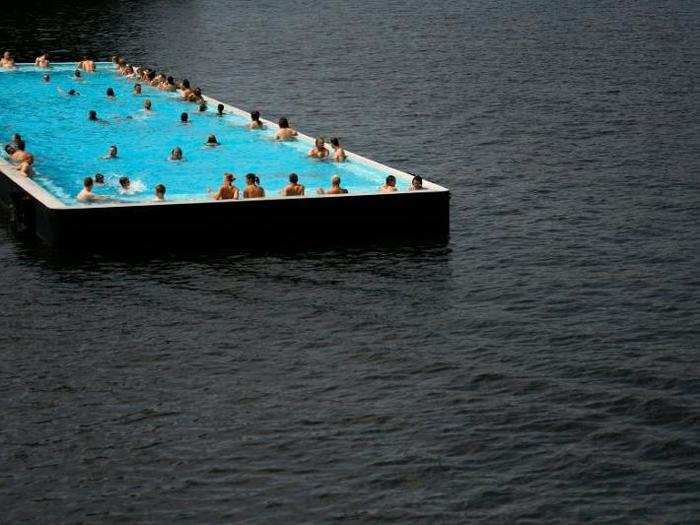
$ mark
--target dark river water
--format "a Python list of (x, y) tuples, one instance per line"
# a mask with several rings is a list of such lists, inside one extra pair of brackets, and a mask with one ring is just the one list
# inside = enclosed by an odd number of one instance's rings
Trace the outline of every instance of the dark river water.
[(307, 134), (341, 135), (349, 149), (452, 188), (450, 240), (446, 243), (388, 243), (296, 251), (240, 252), (234, 237), (220, 250), (122, 254), (59, 253), (0, 230), (0, 522), (321, 522), (342, 520), (416, 522), (566, 522), (697, 523), (700, 504), (700, 2), (419, 1), (235, 2), (203, 1), (23, 2), (2, 8), (0, 45), (28, 61), (42, 48), (67, 61), (85, 52), (103, 60), (115, 49), (137, 62), (191, 78), (207, 94), (274, 119), (285, 113)]

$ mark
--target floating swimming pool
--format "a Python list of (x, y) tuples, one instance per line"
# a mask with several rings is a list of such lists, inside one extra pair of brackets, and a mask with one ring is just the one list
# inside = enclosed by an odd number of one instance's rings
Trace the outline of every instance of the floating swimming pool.
[[(108, 221), (128, 222), (129, 213), (143, 214), (145, 208), (160, 209), (177, 205), (191, 205), (168, 213), (151, 211), (139, 219), (142, 229), (186, 213), (193, 224), (214, 209), (211, 205), (239, 206), (241, 210), (232, 213), (250, 215), (253, 203), (267, 201), (253, 214), (267, 213), (257, 219), (261, 225), (305, 216), (310, 220), (332, 220), (350, 223), (359, 220), (362, 208), (377, 206), (369, 201), (331, 206), (317, 203), (363, 197), (382, 198), (386, 211), (399, 206), (398, 201), (388, 204), (392, 197), (411, 194), (415, 214), (419, 195), (425, 202), (437, 200), (431, 194), (442, 194), (445, 209), (439, 213), (445, 217), (449, 195), (446, 189), (427, 181), (422, 192), (407, 192), (412, 176), (348, 152), (348, 162), (319, 161), (306, 156), (314, 140), (300, 133), (298, 140), (286, 142), (275, 141), (276, 124), (266, 121), (264, 130), (249, 130), (249, 113), (225, 104), (224, 116), (216, 114), (217, 101), (209, 98), (207, 110), (200, 113), (196, 104), (183, 102), (178, 93), (167, 93), (143, 84), (142, 95), (133, 95), (134, 82), (117, 74), (112, 63), (97, 63), (97, 73), (83, 73), (81, 80), (74, 78), (75, 64), (55, 64), (48, 70), (22, 63), (14, 70), (0, 70), (0, 136), (7, 143), (13, 133), (20, 133), (35, 158), (33, 179), (20, 176), (6, 160), (0, 161), (0, 170), (3, 174), (2, 196), (5, 202), (25, 210), (38, 234), (50, 241), (64, 235), (68, 221), (71, 228), (78, 228), (81, 220), (58, 211), (113, 209), (101, 215)], [(256, 173), (267, 198), (245, 201), (213, 201), (210, 192), (217, 190), (226, 171), (236, 173), (236, 186), (243, 189), (245, 173)], [(104, 174), (105, 184), (94, 188), (96, 194), (112, 197), (113, 201), (107, 204), (85, 204), (75, 201), (84, 179), (97, 173)], [(291, 172), (296, 172), (308, 195), (302, 199), (280, 197)], [(316, 187), (328, 188), (333, 175), (338, 175), (350, 194), (335, 196), (316, 196)], [(396, 175), (399, 193), (377, 194), (388, 174)], [(166, 202), (152, 202), (157, 183), (167, 186)], [(169, 161), (169, 153), (176, 145), (184, 151), (183, 161)], [(127, 175), (133, 184), (130, 191), (124, 194), (117, 180)], [(18, 195), (30, 198), (39, 208), (39, 216), (18, 199)], [(214, 133), (221, 145), (217, 147), (205, 146), (206, 138)], [(104, 159), (111, 144), (118, 147), (117, 159)], [(90, 122), (87, 117), (89, 110), (97, 111), (100, 122)], [(189, 124), (180, 123), (181, 112), (188, 112)], [(111, 86), (117, 96), (111, 100), (105, 93)], [(143, 109), (145, 99), (151, 100), (153, 111)], [(302, 205), (283, 204), (291, 201), (308, 201)], [(49, 83), (41, 79), (47, 72), (50, 76)], [(79, 94), (72, 96), (68, 94), (71, 89)], [(201, 210), (191, 207), (205, 205)]]

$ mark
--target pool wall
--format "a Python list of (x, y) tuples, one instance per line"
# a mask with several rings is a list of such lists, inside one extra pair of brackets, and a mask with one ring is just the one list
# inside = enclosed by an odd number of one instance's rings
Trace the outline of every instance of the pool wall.
[[(382, 194), (354, 194), (295, 197), (274, 196), (258, 199), (233, 201), (187, 202), (179, 201), (66, 205), (30, 178), (22, 176), (10, 163), (0, 159), (0, 202), (10, 210), (10, 218), (19, 231), (36, 236), (52, 246), (90, 246), (194, 245), (206, 244), (222, 246), (267, 245), (271, 242), (290, 244), (332, 242), (345, 239), (377, 239), (446, 238), (449, 231), (449, 190), (426, 180), (423, 191)], [(350, 160), (371, 165), (377, 169), (410, 184), (411, 175), (347, 151)], [(225, 111), (249, 117), (249, 113), (224, 103)], [(233, 236), (232, 226), (245, 228), (246, 234)], [(313, 144), (312, 138), (300, 133), (299, 140)], [(219, 104), (218, 100), (205, 97), (210, 107)], [(264, 121), (271, 129), (277, 129), (276, 123)], [(103, 67), (112, 67), (111, 63), (99, 63)]]

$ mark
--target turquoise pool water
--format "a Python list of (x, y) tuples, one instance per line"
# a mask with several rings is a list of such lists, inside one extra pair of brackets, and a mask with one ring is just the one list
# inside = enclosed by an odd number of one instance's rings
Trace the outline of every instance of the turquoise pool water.
[[(252, 131), (247, 129), (248, 116), (230, 113), (217, 117), (215, 103), (204, 113), (199, 113), (196, 105), (182, 101), (177, 93), (167, 93), (145, 85), (141, 96), (132, 95), (133, 82), (115, 73), (112, 64), (99, 64), (95, 74), (84, 73), (81, 82), (73, 78), (74, 64), (59, 64), (47, 70), (24, 65), (13, 70), (0, 72), (0, 134), (4, 143), (9, 141), (12, 133), (20, 133), (27, 143), (27, 150), (35, 155), (36, 182), (67, 205), (76, 204), (75, 197), (82, 187), (83, 178), (100, 172), (105, 176), (106, 185), (94, 187), (96, 193), (135, 202), (152, 200), (155, 185), (161, 183), (167, 186), (167, 200), (198, 201), (210, 199), (208, 191), (218, 189), (225, 171), (235, 172), (237, 187), (244, 187), (244, 174), (252, 171), (259, 176), (268, 196), (278, 196), (290, 173), (296, 172), (310, 195), (319, 187), (328, 188), (332, 175), (339, 175), (351, 194), (376, 192), (388, 173), (377, 167), (354, 159), (342, 164), (311, 159), (305, 156), (311, 145), (304, 137), (292, 142), (273, 141), (274, 129)], [(122, 194), (118, 182), (119, 176), (128, 176), (132, 183), (132, 194)], [(169, 152), (176, 146), (182, 147), (184, 154), (184, 161), (168, 161)], [(209, 134), (215, 134), (222, 146), (214, 148), (203, 146)], [(118, 146), (118, 159), (103, 160), (111, 144)], [(93, 108), (104, 122), (96, 123), (88, 121), (87, 114)], [(142, 108), (146, 98), (152, 101), (153, 111), (147, 114)], [(117, 97), (111, 101), (105, 94), (108, 87), (114, 88)], [(181, 112), (189, 113), (190, 123), (183, 125), (180, 121)], [(408, 189), (408, 181), (399, 179), (399, 190)], [(48, 72), (52, 80), (46, 84), (41, 78)], [(67, 96), (69, 89), (75, 89), (79, 96)]]

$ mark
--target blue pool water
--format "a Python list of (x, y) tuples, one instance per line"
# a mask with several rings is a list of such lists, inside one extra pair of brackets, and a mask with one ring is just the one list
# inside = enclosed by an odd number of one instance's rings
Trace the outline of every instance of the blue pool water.
[[(52, 78), (47, 84), (42, 78), (47, 70), (25, 65), (0, 73), (0, 134), (7, 141), (12, 133), (19, 132), (27, 142), (27, 150), (35, 155), (36, 181), (66, 204), (76, 204), (75, 197), (82, 187), (83, 178), (101, 172), (107, 183), (94, 191), (126, 201), (147, 201), (152, 199), (155, 185), (162, 183), (167, 186), (167, 200), (194, 201), (210, 199), (209, 192), (218, 189), (224, 172), (235, 172), (237, 187), (244, 187), (244, 174), (252, 172), (259, 176), (268, 196), (278, 195), (291, 172), (296, 172), (310, 195), (319, 187), (328, 187), (332, 175), (340, 175), (343, 185), (352, 193), (376, 192), (387, 172), (354, 159), (342, 164), (311, 159), (306, 156), (311, 144), (307, 137), (291, 142), (273, 141), (274, 128), (252, 131), (246, 128), (250, 117), (229, 112), (222, 117), (217, 117), (215, 104), (201, 114), (196, 104), (183, 102), (177, 93), (167, 93), (144, 85), (142, 95), (132, 94), (133, 82), (117, 74), (111, 64), (102, 63), (95, 74), (84, 73), (82, 81), (74, 79), (74, 64), (53, 65), (48, 72)], [(132, 181), (131, 194), (121, 194), (118, 178), (125, 175)], [(168, 161), (169, 153), (176, 145), (184, 150), (184, 161)], [(203, 145), (210, 134), (215, 134), (222, 145), (214, 148)], [(118, 159), (103, 159), (112, 143), (118, 147)], [(103, 122), (88, 122), (87, 114), (94, 108)], [(142, 109), (145, 99), (151, 99), (154, 111), (147, 113)], [(179, 123), (181, 112), (189, 112), (189, 124)], [(108, 87), (114, 88), (116, 99), (108, 99), (105, 93)], [(407, 182), (399, 180), (398, 189), (407, 189)], [(69, 89), (75, 89), (80, 96), (67, 96)], [(327, 141), (333, 134), (333, 128), (328, 128)]]

